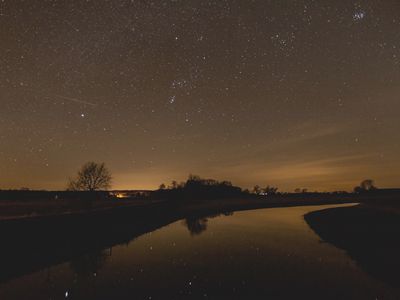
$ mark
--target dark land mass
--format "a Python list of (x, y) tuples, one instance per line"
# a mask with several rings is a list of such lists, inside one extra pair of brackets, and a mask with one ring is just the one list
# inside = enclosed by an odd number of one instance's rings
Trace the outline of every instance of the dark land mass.
[[(103, 192), (57, 192), (35, 191), (0, 191), (0, 234), (2, 247), (0, 247), (0, 283), (63, 262), (72, 261), (76, 270), (85, 269), (80, 267), (82, 261), (89, 262), (89, 270), (104, 259), (104, 251), (109, 250), (115, 245), (128, 243), (137, 237), (184, 218), (185, 224), (193, 235), (199, 234), (207, 228), (207, 216), (249, 209), (306, 205), (315, 205), (349, 203), (361, 201), (375, 203), (377, 198), (382, 198), (385, 194), (368, 194), (361, 195), (346, 193), (307, 193), (256, 195), (245, 192), (229, 183), (190, 177), (187, 182), (173, 188), (154, 191), (132, 192), (125, 198), (118, 198), (122, 194)], [(333, 216), (328, 220), (333, 223), (324, 226), (323, 220), (318, 219), (322, 225), (318, 226), (312, 215), (306, 218), (317, 233), (323, 228), (321, 236), (332, 226), (338, 226), (337, 230), (327, 231), (342, 234), (341, 221)], [(365, 218), (360, 221), (358, 226), (369, 226), (370, 221)], [(344, 233), (346, 242), (343, 247), (347, 245), (348, 233)], [(392, 194), (384, 196), (389, 200), (393, 199)], [(387, 230), (386, 237), (394, 236)], [(348, 222), (352, 220), (351, 213), (349, 213)], [(384, 246), (391, 244), (384, 240)], [(394, 226), (388, 226), (393, 230)]]
[[(380, 206), (376, 205), (380, 202), (378, 201), (367, 201), (368, 203), (350, 207), (346, 207), (334, 208), (311, 212), (305, 215), (305, 219), (309, 226), (320, 236), (322, 240), (346, 251), (351, 258), (365, 271), (373, 277), (397, 288), (400, 286), (400, 278), (399, 274), (400, 266), (400, 217), (396, 209), (392, 211), (394, 201), (390, 200), (388, 207), (385, 202)], [(399, 201), (396, 208), (399, 209)]]
[(145, 204), (141, 201), (135, 204), (131, 201), (124, 205), (115, 206), (105, 209), (82, 209), (78, 211), (60, 214), (40, 215), (0, 220), (0, 232), (2, 248), (0, 246), (0, 283), (24, 275), (41, 270), (53, 265), (69, 261), (89, 261), (93, 254), (100, 254), (97, 258), (95, 256), (93, 263), (103, 256), (104, 250), (108, 250), (116, 245), (128, 243), (137, 237), (179, 220), (184, 219), (189, 231), (194, 235), (201, 233), (207, 226), (207, 217), (223, 213), (228, 214), (234, 211), (260, 208), (305, 205), (344, 203), (350, 201), (336, 198), (322, 200), (321, 197), (313, 199), (297, 197), (293, 199), (280, 197), (267, 200), (256, 198), (224, 199), (181, 201), (149, 201)]

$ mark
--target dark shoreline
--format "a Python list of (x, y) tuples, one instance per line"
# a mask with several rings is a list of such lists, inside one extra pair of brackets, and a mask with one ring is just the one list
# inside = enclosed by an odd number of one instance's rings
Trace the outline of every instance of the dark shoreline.
[(391, 211), (364, 204), (360, 204), (356, 206), (325, 209), (309, 213), (304, 216), (305, 220), (310, 227), (323, 241), (331, 244), (338, 248), (343, 249), (362, 269), (373, 277), (398, 289), (400, 285), (400, 278), (398, 275), (400, 268), (400, 217), (397, 212), (389, 212)]

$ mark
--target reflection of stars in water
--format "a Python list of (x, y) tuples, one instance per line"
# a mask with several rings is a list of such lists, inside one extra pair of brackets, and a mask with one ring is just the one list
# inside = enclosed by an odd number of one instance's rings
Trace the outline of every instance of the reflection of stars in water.
[(358, 11), (354, 13), (353, 16), (353, 20), (358, 21), (359, 21), (365, 18), (366, 14), (364, 11)]

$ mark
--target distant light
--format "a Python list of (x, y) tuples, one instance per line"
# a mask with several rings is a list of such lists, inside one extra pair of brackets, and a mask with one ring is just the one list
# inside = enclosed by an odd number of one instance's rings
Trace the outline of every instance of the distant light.
[(67, 290), (65, 293), (65, 298), (68, 298), (69, 296), (69, 292)]
[(85, 114), (83, 113), (82, 112), (80, 116), (83, 118), (85, 117)]
[(118, 198), (127, 198), (127, 195), (124, 193), (115, 193), (115, 197)]

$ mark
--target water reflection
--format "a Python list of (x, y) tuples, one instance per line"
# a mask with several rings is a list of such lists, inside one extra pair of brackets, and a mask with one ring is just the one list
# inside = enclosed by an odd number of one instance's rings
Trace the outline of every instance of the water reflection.
[(98, 253), (115, 245), (128, 243), (143, 234), (149, 232), (176, 221), (182, 218), (182, 214), (178, 211), (171, 210), (168, 214), (163, 206), (146, 210), (133, 210), (125, 209), (119, 213), (114, 212), (94, 215), (83, 215), (25, 220), (14, 222), (2, 223), (0, 227), (0, 235), (2, 239), (2, 247), (0, 247), (0, 283), (65, 262), (68, 262), (89, 252)]
[(207, 230), (208, 219), (210, 218), (214, 218), (222, 215), (225, 216), (232, 216), (234, 212), (223, 212), (225, 213), (212, 215), (206, 217), (193, 215), (194, 216), (187, 217), (183, 222), (183, 223), (187, 228), (192, 236), (200, 235), (203, 232)]
[(207, 229), (207, 224), (208, 220), (209, 219), (205, 218), (190, 217), (185, 219), (184, 224), (186, 225), (192, 236), (198, 235), (200, 234)]
[[(138, 237), (128, 244), (114, 246), (111, 253), (100, 250), (87, 251), (82, 255), (75, 256), (66, 263), (56, 265), (48, 269), (52, 281), (48, 280), (47, 272), (41, 271), (9, 281), (0, 285), (0, 299), (65, 299), (66, 292), (71, 299), (267, 299), (399, 299), (400, 293), (395, 287), (390, 287), (372, 278), (355, 264), (346, 253), (327, 243), (320, 243), (320, 239), (305, 223), (303, 215), (320, 207), (294, 207), (288, 208), (265, 209), (235, 213), (233, 217), (219, 217), (202, 215), (185, 219), (182, 227), (182, 220)], [(197, 237), (192, 238), (187, 229)]]
[(71, 260), (69, 264), (74, 273), (80, 276), (85, 277), (94, 275), (96, 276), (101, 268), (105, 265), (106, 261), (111, 257), (112, 253), (112, 248), (108, 248), (110, 249), (100, 251), (96, 251), (87, 253)]

